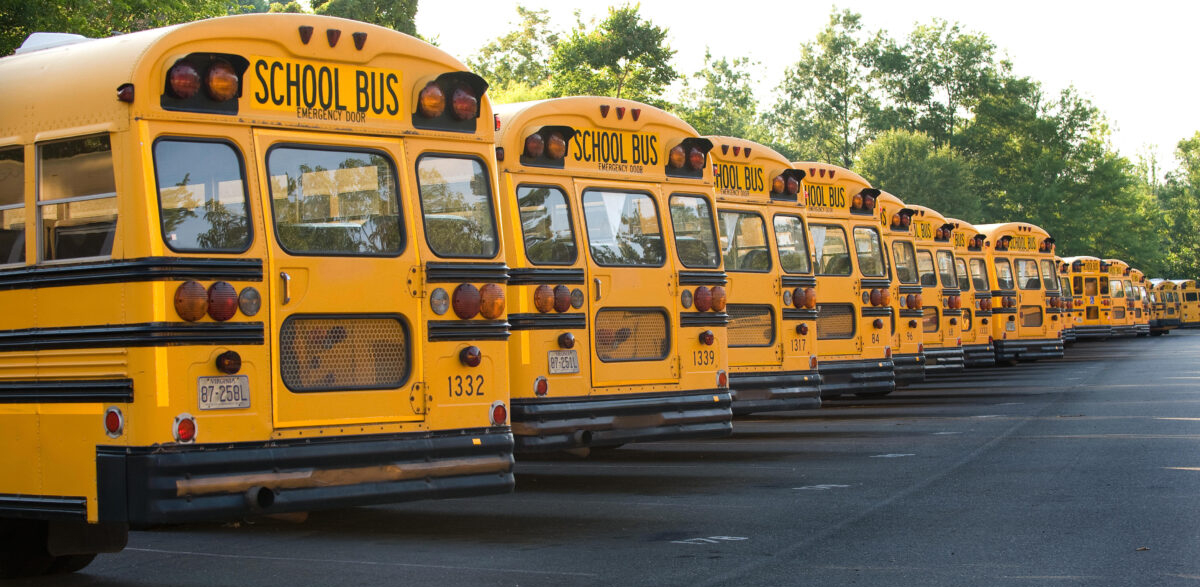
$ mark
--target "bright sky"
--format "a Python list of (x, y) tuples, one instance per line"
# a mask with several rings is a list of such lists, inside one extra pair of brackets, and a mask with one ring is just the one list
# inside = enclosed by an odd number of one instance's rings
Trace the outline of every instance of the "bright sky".
[[(799, 57), (799, 46), (814, 39), (835, 5), (862, 14), (866, 31), (885, 30), (891, 37), (904, 39), (916, 23), (928, 23), (934, 16), (960, 23), (964, 30), (985, 33), (1014, 64), (1015, 72), (1039, 80), (1050, 94), (1072, 84), (1106, 114), (1112, 126), (1114, 147), (1132, 159), (1153, 149), (1161, 168), (1174, 169), (1174, 145), (1200, 129), (1200, 77), (1196, 71), (1198, 54), (1195, 27), (1200, 21), (1200, 2), (1155, 0), (1126, 3), (1067, 2), (1059, 0), (1005, 0), (989, 2), (966, 0), (842, 0), (836, 3), (757, 0), (643, 0), (640, 13), (651, 22), (669, 29), (669, 45), (676, 50), (676, 69), (687, 76), (701, 68), (706, 45), (716, 57), (748, 57), (761, 63), (762, 79), (757, 91), (760, 103), (768, 106), (785, 69)], [(416, 28), (425, 37), (437, 37), (441, 47), (464, 61), (489, 41), (516, 28), (516, 4), (482, 0), (420, 0)], [(525, 7), (549, 9), (554, 30), (567, 31), (575, 25), (574, 11), (581, 11), (585, 21), (603, 18), (612, 2), (577, 0), (519, 0)]]

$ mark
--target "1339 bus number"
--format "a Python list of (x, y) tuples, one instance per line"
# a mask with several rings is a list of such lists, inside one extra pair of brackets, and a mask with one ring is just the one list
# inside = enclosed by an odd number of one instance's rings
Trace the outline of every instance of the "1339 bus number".
[(483, 397), (484, 376), (480, 375), (473, 376), (469, 375), (464, 376), (458, 375), (447, 377), (449, 395), (453, 397), (471, 396), (478, 397)]
[(711, 350), (698, 350), (694, 352), (694, 365), (701, 366), (713, 365), (715, 362), (715, 351)]

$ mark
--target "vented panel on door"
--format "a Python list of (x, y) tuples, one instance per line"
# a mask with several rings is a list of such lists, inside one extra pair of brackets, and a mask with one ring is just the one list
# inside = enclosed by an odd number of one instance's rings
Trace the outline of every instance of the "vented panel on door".
[(774, 342), (775, 334), (775, 322), (771, 305), (729, 304), (726, 309), (729, 319), (728, 329), (729, 347), (762, 347), (769, 346)]
[(847, 339), (853, 337), (855, 332), (854, 306), (850, 304), (817, 304), (818, 315), (817, 322), (817, 339)]
[(310, 317), (291, 317), (284, 322), (280, 332), (280, 366), (282, 380), (290, 391), (300, 392), (383, 389), (399, 388), (408, 377), (410, 356), (407, 329), (400, 319), (391, 317), (314, 316)]
[(595, 320), (595, 349), (600, 360), (607, 362), (663, 360), (668, 356), (670, 347), (667, 314), (659, 309), (604, 309), (597, 312)]
[(1032, 305), (1020, 306), (1019, 313), (1022, 327), (1040, 327), (1043, 323), (1043, 314), (1040, 306)]

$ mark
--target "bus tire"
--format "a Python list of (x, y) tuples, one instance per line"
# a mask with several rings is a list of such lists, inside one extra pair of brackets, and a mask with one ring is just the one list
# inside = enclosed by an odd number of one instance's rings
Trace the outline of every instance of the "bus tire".
[(55, 557), (51, 556), (46, 549), (46, 538), (47, 526), (45, 521), (35, 520), (17, 520), (0, 520), (0, 579), (9, 579), (36, 576), (46, 573), (55, 561)]
[(83, 569), (87, 566), (96, 558), (97, 554), (75, 554), (55, 557), (46, 574), (62, 574), (73, 573)]

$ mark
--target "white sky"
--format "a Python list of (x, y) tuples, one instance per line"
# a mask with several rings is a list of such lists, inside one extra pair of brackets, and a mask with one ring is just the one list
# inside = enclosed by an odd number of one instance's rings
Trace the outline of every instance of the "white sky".
[[(706, 45), (716, 57), (748, 57), (760, 63), (762, 78), (756, 96), (765, 107), (774, 102), (770, 94), (782, 78), (784, 70), (799, 57), (799, 46), (814, 39), (835, 6), (861, 13), (866, 31), (884, 29), (892, 38), (903, 39), (915, 25), (938, 17), (961, 24), (964, 30), (985, 33), (1014, 64), (1015, 73), (1040, 81), (1049, 95), (1072, 84), (1106, 114), (1113, 128), (1112, 144), (1130, 160), (1154, 147), (1161, 168), (1174, 169), (1174, 144), (1200, 130), (1200, 82), (1196, 26), (1200, 23), (1200, 2), (1148, 0), (1133, 3), (1067, 2), (1056, 0), (1005, 0), (987, 3), (967, 0), (842, 0), (837, 3), (757, 0), (642, 0), (640, 13), (654, 24), (668, 28), (668, 44), (676, 50), (675, 67), (684, 76), (701, 69)], [(516, 3), (476, 0), (420, 0), (416, 28), (425, 37), (437, 37), (441, 47), (464, 61), (493, 39), (516, 28)], [(604, 18), (608, 6), (624, 2), (573, 0), (519, 0), (525, 7), (549, 9), (554, 30), (565, 33), (575, 25), (574, 11), (581, 10), (585, 21)]]

